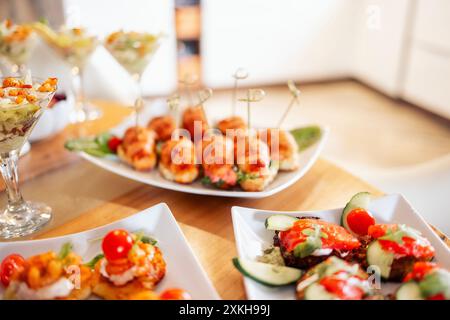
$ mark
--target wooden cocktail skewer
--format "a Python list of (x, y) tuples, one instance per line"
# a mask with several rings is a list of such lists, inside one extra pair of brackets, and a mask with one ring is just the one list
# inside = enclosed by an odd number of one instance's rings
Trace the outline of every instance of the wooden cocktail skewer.
[(289, 80), (287, 84), (288, 84), (288, 87), (293, 97), (284, 113), (278, 123), (277, 128), (280, 128), (281, 126), (288, 114), (295, 102), (299, 105), (300, 105), (299, 98), (301, 91), (296, 87), (295, 83), (291, 80)]
[(135, 110), (135, 127), (137, 128), (139, 125), (139, 112), (143, 107), (144, 103), (142, 98), (139, 98), (135, 100), (134, 108)]
[(195, 85), (198, 79), (198, 75), (186, 74), (182, 80), (179, 80), (180, 83), (184, 85), (186, 94), (187, 94), (188, 99), (189, 103), (189, 106), (192, 106), (194, 102), (193, 101), (193, 96), (191, 88)]
[(197, 93), (198, 101), (195, 107), (200, 107), (202, 111), (206, 123), (209, 123), (204, 106), (203, 107), (204, 102), (208, 100), (212, 96), (213, 92), (212, 89), (208, 88), (204, 88), (206, 89), (199, 90)]
[(250, 108), (251, 102), (258, 102), (262, 100), (265, 96), (265, 91), (261, 89), (248, 89), (246, 98), (242, 98), (238, 101), (247, 102), (247, 124), (249, 129), (251, 129), (251, 115)]
[(238, 80), (242, 80), (247, 78), (248, 76), (248, 72), (243, 68), (238, 68), (233, 75), (232, 75), (235, 80), (234, 81), (234, 87), (232, 97), (232, 116), (235, 116), (236, 112), (237, 88), (238, 90)]
[(168, 107), (174, 118), (176, 128), (178, 128), (179, 124), (179, 110), (180, 100), (180, 96), (178, 93), (174, 93), (176, 94), (171, 95), (167, 100)]

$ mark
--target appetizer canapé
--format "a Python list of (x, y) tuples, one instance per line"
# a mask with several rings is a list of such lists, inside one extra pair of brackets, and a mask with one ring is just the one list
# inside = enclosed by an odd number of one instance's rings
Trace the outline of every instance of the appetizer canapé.
[(144, 236), (132, 234), (125, 230), (120, 229), (109, 232), (103, 239), (102, 246), (104, 257), (98, 260), (95, 265), (93, 284), (93, 293), (102, 298), (115, 300), (120, 299), (157, 299), (158, 295), (153, 292), (154, 287), (161, 281), (166, 272), (166, 264), (160, 250), (155, 244), (154, 240)]
[(298, 282), (296, 286), (296, 291), (297, 299), (304, 300), (362, 300), (369, 296), (371, 292), (368, 280), (368, 275), (360, 268), (358, 264), (351, 264), (336, 257), (331, 257), (307, 271), (303, 277)]
[(239, 130), (237, 129), (245, 130), (247, 129), (247, 125), (243, 119), (241, 117), (237, 116), (232, 116), (219, 121), (216, 125), (217, 129), (221, 131), (223, 135), (227, 135), (227, 130), (232, 130), (234, 133), (234, 130)]
[(395, 294), (395, 298), (398, 300), (450, 300), (450, 272), (440, 267), (433, 263), (427, 262), (416, 262), (413, 267), (412, 271), (406, 275), (406, 276), (403, 280), (403, 284), (399, 287)]
[(196, 159), (196, 153), (194, 145), (192, 141), (184, 137), (181, 137), (177, 140), (167, 140), (162, 146), (159, 166), (159, 170), (163, 177), (169, 180), (184, 184), (191, 183), (199, 176), (199, 170)]
[(293, 137), (291, 133), (285, 130), (277, 129), (266, 129), (258, 131), (258, 135), (262, 141), (263, 141), (268, 145), (272, 160), (279, 162), (279, 167), (280, 171), (292, 171), (297, 169), (299, 165), (299, 149), (294, 137)]
[(368, 234), (372, 240), (367, 247), (367, 265), (375, 265), (379, 267), (381, 275), (384, 279), (395, 281), (401, 281), (412, 269), (415, 262), (420, 261), (430, 261), (434, 256), (434, 249), (430, 244), (428, 240), (422, 236), (420, 232), (403, 224), (377, 224), (369, 227)]
[(243, 144), (238, 142), (236, 149), (236, 156), (237, 166), (239, 170), (238, 173), (238, 182), (242, 189), (246, 191), (262, 191), (274, 179), (278, 172), (278, 162), (271, 159), (269, 149), (267, 144), (254, 135), (249, 134), (245, 138)]
[(234, 187), (237, 183), (238, 179), (238, 175), (235, 169), (234, 162), (234, 149), (232, 140), (222, 135), (213, 135), (202, 140), (202, 155), (203, 157), (202, 162), (203, 174), (202, 183), (208, 185), (212, 185), (222, 189), (228, 189)]
[[(194, 140), (196, 133), (201, 139), (206, 130), (208, 130), (209, 126), (202, 106), (196, 106), (194, 107), (189, 107), (184, 110), (182, 117), (182, 127), (187, 130), (190, 134), (192, 140)], [(197, 130), (195, 129), (197, 125)]]
[(136, 127), (131, 127), (127, 129), (121, 142), (117, 147), (117, 154), (124, 162), (129, 164), (137, 170), (142, 171), (151, 170), (156, 166), (157, 158), (155, 147), (156, 134), (153, 130), (138, 126)]
[(172, 135), (176, 128), (176, 124), (174, 118), (168, 115), (164, 116), (160, 116), (152, 118), (147, 125), (147, 128), (154, 131), (156, 134), (156, 140), (159, 141), (166, 141), (170, 139)]
[(2, 282), (7, 288), (4, 297), (8, 299), (31, 300), (68, 299), (85, 299), (89, 297), (91, 293), (91, 285), (93, 278), (90, 268), (82, 264), (81, 258), (71, 250), (71, 243), (66, 243), (62, 248), (59, 254), (51, 251), (25, 259), (18, 255), (12, 255), (8, 256), (3, 260), (1, 271)]
[[(325, 260), (331, 256), (336, 256), (345, 259), (352, 257), (354, 253), (358, 251), (361, 245), (360, 241), (342, 227), (319, 219), (309, 218), (302, 218), (298, 219), (288, 216), (279, 215), (268, 218), (266, 224), (267, 228), (273, 230), (277, 230), (274, 237), (274, 245), (279, 247), (286, 265), (303, 269), (309, 268)], [(282, 224), (286, 220), (291, 220), (291, 226), (287, 227), (283, 225), (279, 225), (280, 219)]]

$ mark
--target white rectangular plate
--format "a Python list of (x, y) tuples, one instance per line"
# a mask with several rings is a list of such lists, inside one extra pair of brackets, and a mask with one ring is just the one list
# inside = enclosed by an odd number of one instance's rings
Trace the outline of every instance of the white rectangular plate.
[[(274, 232), (265, 229), (264, 223), (266, 218), (272, 215), (281, 213), (293, 216), (311, 216), (318, 217), (326, 221), (337, 224), (340, 224), (340, 218), (343, 208), (321, 211), (295, 212), (278, 212), (239, 207), (232, 207), (232, 216), (235, 238), (239, 257), (253, 260), (262, 253), (263, 249), (273, 244), (273, 238)], [(420, 215), (415, 211), (403, 196), (395, 194), (375, 199), (371, 201), (369, 209), (376, 219), (377, 223), (401, 223), (406, 224), (418, 230), (429, 240), (436, 251), (436, 256), (435, 260), (443, 267), (450, 268), (450, 250), (433, 231)], [(275, 300), (288, 299), (295, 299), (295, 290), (294, 286), (275, 288), (270, 288), (262, 285), (248, 278), (244, 278), (244, 283), (248, 299), (254, 300), (267, 299)], [(394, 292), (398, 284), (392, 283), (382, 283), (382, 292), (385, 294)]]
[[(49, 239), (0, 243), (0, 260), (12, 253), (18, 253), (26, 257), (52, 250), (58, 252), (62, 244), (70, 241), (74, 246), (74, 251), (83, 257), (83, 261), (88, 261), (101, 252), (101, 240), (89, 241), (93, 239), (100, 239), (113, 229), (121, 228), (131, 231), (143, 230), (157, 240), (167, 265), (167, 272), (165, 278), (156, 286), (156, 291), (160, 292), (168, 288), (181, 288), (190, 293), (193, 299), (220, 299), (202, 267), (197, 259), (168, 207), (165, 203), (161, 203), (129, 217), (92, 230)], [(0, 284), (0, 298), (4, 290)]]
[[(83, 152), (79, 153), (83, 158), (96, 165), (104, 169), (129, 179), (160, 188), (195, 194), (227, 197), (250, 198), (264, 198), (275, 194), (287, 188), (304, 176), (316, 161), (324, 146), (328, 137), (329, 129), (321, 126), (322, 132), (322, 136), (316, 143), (300, 153), (299, 162), (299, 169), (292, 172), (280, 172), (275, 178), (273, 182), (268, 185), (266, 189), (260, 192), (248, 192), (237, 190), (221, 190), (203, 186), (200, 181), (187, 185), (177, 183), (164, 179), (160, 174), (157, 168), (149, 172), (140, 172), (133, 169), (129, 166), (121, 161), (115, 156), (110, 156), (102, 158), (95, 157)], [(115, 135), (122, 136), (127, 128), (135, 123), (135, 119), (133, 116), (128, 118), (122, 123), (109, 131)], [(149, 111), (141, 113), (139, 117), (139, 123), (144, 126), (152, 116), (156, 115), (150, 111), (153, 109), (161, 109), (161, 106), (156, 103), (150, 108), (144, 109)]]

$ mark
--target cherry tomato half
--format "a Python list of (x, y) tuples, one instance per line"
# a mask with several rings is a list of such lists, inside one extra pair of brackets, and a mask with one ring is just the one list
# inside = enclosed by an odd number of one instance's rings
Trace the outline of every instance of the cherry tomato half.
[(114, 261), (120, 259), (128, 258), (128, 254), (131, 249), (133, 245), (133, 239), (129, 233), (125, 230), (121, 229), (117, 229), (109, 232), (104, 238), (102, 243), (102, 247), (105, 257), (109, 261)]
[(361, 236), (368, 234), (368, 230), (370, 226), (375, 225), (375, 219), (370, 213), (363, 209), (358, 208), (349, 212), (347, 216), (347, 223), (351, 231)]
[(2, 283), (5, 287), (9, 286), (11, 278), (16, 272), (18, 272), (22, 271), (25, 267), (26, 262), (25, 260), (21, 255), (17, 254), (11, 254), (7, 256), (3, 259), (3, 260), (0, 267), (0, 278)]
[(163, 292), (160, 297), (161, 300), (190, 300), (192, 299), (189, 293), (182, 289), (179, 289), (176, 288), (172, 289), (168, 289)]
[(122, 140), (119, 138), (115, 136), (113, 136), (109, 139), (108, 143), (108, 147), (112, 152), (116, 153), (117, 151), (118, 146), (122, 143)]

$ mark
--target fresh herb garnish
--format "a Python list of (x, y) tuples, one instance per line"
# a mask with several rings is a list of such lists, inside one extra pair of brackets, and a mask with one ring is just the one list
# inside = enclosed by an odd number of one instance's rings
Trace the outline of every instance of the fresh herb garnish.
[(237, 173), (237, 182), (239, 183), (244, 181), (249, 180), (257, 179), (259, 176), (257, 174), (247, 173), (240, 170)]
[(302, 151), (306, 149), (315, 143), (320, 139), (322, 135), (322, 131), (320, 127), (318, 126), (312, 125), (314, 126), (309, 126), (296, 129), (290, 131), (291, 133), (294, 137), (296, 141), (299, 148), (299, 151)]
[(211, 177), (205, 176), (203, 178), (202, 176), (201, 183), (204, 185), (211, 185), (212, 183), (211, 179), (209, 178)]
[(97, 262), (103, 258), (104, 258), (104, 254), (100, 254), (96, 255), (93, 259), (92, 258), (89, 262), (85, 263), (85, 266), (89, 267), (90, 269), (94, 269), (96, 264), (97, 264)]
[(69, 255), (73, 248), (73, 246), (71, 242), (68, 242), (63, 244), (57, 256), (59, 260), (64, 260)]
[(93, 156), (98, 157), (104, 157), (111, 154), (115, 153), (109, 148), (108, 143), (112, 136), (110, 133), (102, 133), (95, 137), (85, 138), (72, 139), (67, 141), (64, 146), (67, 150), (71, 151), (80, 152), (80, 151), (85, 152)]

